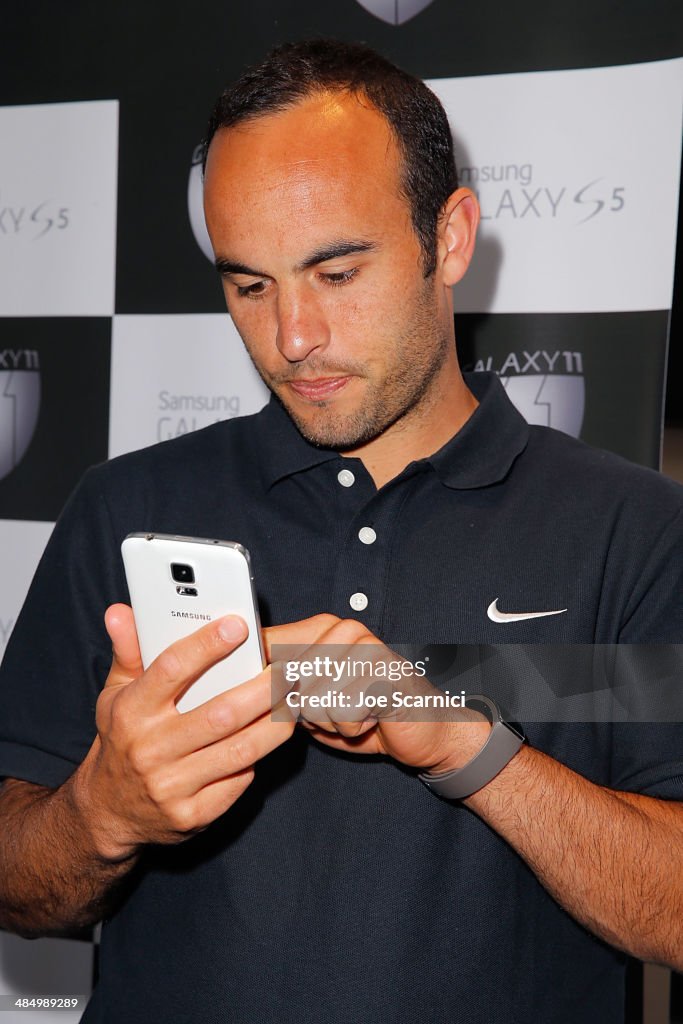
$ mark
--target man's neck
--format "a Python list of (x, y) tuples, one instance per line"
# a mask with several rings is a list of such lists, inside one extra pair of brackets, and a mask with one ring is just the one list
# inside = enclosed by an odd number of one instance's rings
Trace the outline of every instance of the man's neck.
[(430, 456), (446, 444), (465, 424), (477, 407), (478, 401), (468, 388), (459, 372), (452, 378), (428, 404), (424, 403), (404, 416), (378, 437), (358, 448), (342, 454), (361, 459), (378, 489), (399, 475), (410, 463)]

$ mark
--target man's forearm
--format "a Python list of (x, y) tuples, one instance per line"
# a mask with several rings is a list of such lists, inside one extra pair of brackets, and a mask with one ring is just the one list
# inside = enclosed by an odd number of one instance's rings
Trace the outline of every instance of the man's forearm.
[(581, 923), (613, 945), (641, 959), (664, 963), (678, 970), (683, 970), (683, 805), (615, 791), (594, 784), (539, 751), (524, 746), (498, 777), (465, 802), (519, 852), (552, 896)]
[(78, 802), (74, 798), (74, 776), (56, 791), (9, 779), (0, 790), (0, 815), (3, 825), (0, 841), (0, 927), (26, 937), (63, 934), (95, 923), (104, 917), (115, 901), (117, 888), (134, 865), (137, 857), (115, 862), (105, 858), (97, 849)]

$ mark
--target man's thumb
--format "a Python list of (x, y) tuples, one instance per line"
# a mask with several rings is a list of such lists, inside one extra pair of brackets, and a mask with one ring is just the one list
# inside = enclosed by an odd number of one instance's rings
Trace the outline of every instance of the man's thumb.
[(113, 654), (112, 668), (105, 685), (113, 685), (129, 682), (143, 673), (143, 669), (135, 624), (132, 610), (129, 606), (122, 604), (116, 604), (109, 607), (105, 614), (105, 626), (112, 642)]

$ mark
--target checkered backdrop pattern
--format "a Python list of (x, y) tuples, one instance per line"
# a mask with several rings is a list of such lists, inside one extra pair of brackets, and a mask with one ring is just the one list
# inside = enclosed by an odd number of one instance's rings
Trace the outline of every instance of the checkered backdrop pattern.
[[(143, 23), (131, 35), (132, 8), (118, 11), (101, 66), (91, 57), (70, 85), (46, 75), (28, 101), (0, 106), (0, 552), (4, 585), (0, 594), (0, 658), (50, 530), (69, 493), (88, 464), (260, 408), (268, 398), (222, 305), (201, 213), (201, 177), (196, 155), (208, 107), (225, 80), (280, 39), (322, 34), (365, 39), (429, 81), (450, 114), (461, 178), (481, 199), (482, 225), (475, 266), (454, 294), (459, 355), (465, 368), (495, 370), (527, 420), (555, 427), (648, 465), (658, 465), (668, 328), (674, 283), (683, 83), (683, 61), (666, 52), (607, 52), (602, 67), (581, 67), (578, 59), (538, 67), (537, 58), (510, 73), (474, 73), (502, 69), (482, 51), (474, 68), (463, 50), (443, 51), (438, 40), (456, 37), (457, 17), (447, 0), (346, 0), (333, 22), (313, 4), (302, 4), (296, 16), (283, 4), (261, 2), (259, 26), (245, 17), (226, 38), (219, 76), (209, 59), (202, 65), (189, 56), (202, 19), (181, 18), (164, 28), (166, 48), (156, 46), (155, 3), (136, 10)], [(88, 992), (92, 981), (91, 944), (44, 940), (32, 944), (4, 935), (0, 939), (0, 992)], [(95, 26), (86, 18), (61, 38), (68, 60), (95, 46)], [(164, 106), (153, 84), (172, 70), (183, 86), (171, 86)], [(201, 3), (208, 36), (218, 16), (216, 5)], [(54, 68), (52, 56), (36, 65)]]

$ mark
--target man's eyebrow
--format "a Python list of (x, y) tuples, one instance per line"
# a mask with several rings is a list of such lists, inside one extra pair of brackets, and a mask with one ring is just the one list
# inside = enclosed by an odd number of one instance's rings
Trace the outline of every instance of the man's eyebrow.
[[(352, 239), (348, 240), (337, 240), (323, 245), (312, 252), (294, 267), (296, 272), (301, 272), (326, 261), (358, 253), (375, 251), (377, 247), (376, 243), (363, 239)], [(215, 262), (216, 269), (220, 275), (235, 274), (261, 278), (267, 278), (269, 274), (226, 257), (216, 257)]]
[(333, 241), (318, 248), (296, 266), (296, 271), (303, 271), (323, 262), (357, 253), (374, 251), (378, 248), (375, 243), (362, 239), (350, 239)]
[(215, 260), (215, 267), (219, 274), (242, 274), (247, 276), (260, 277), (267, 277), (268, 275), (258, 270), (249, 267), (243, 264), (224, 257), (217, 257)]

